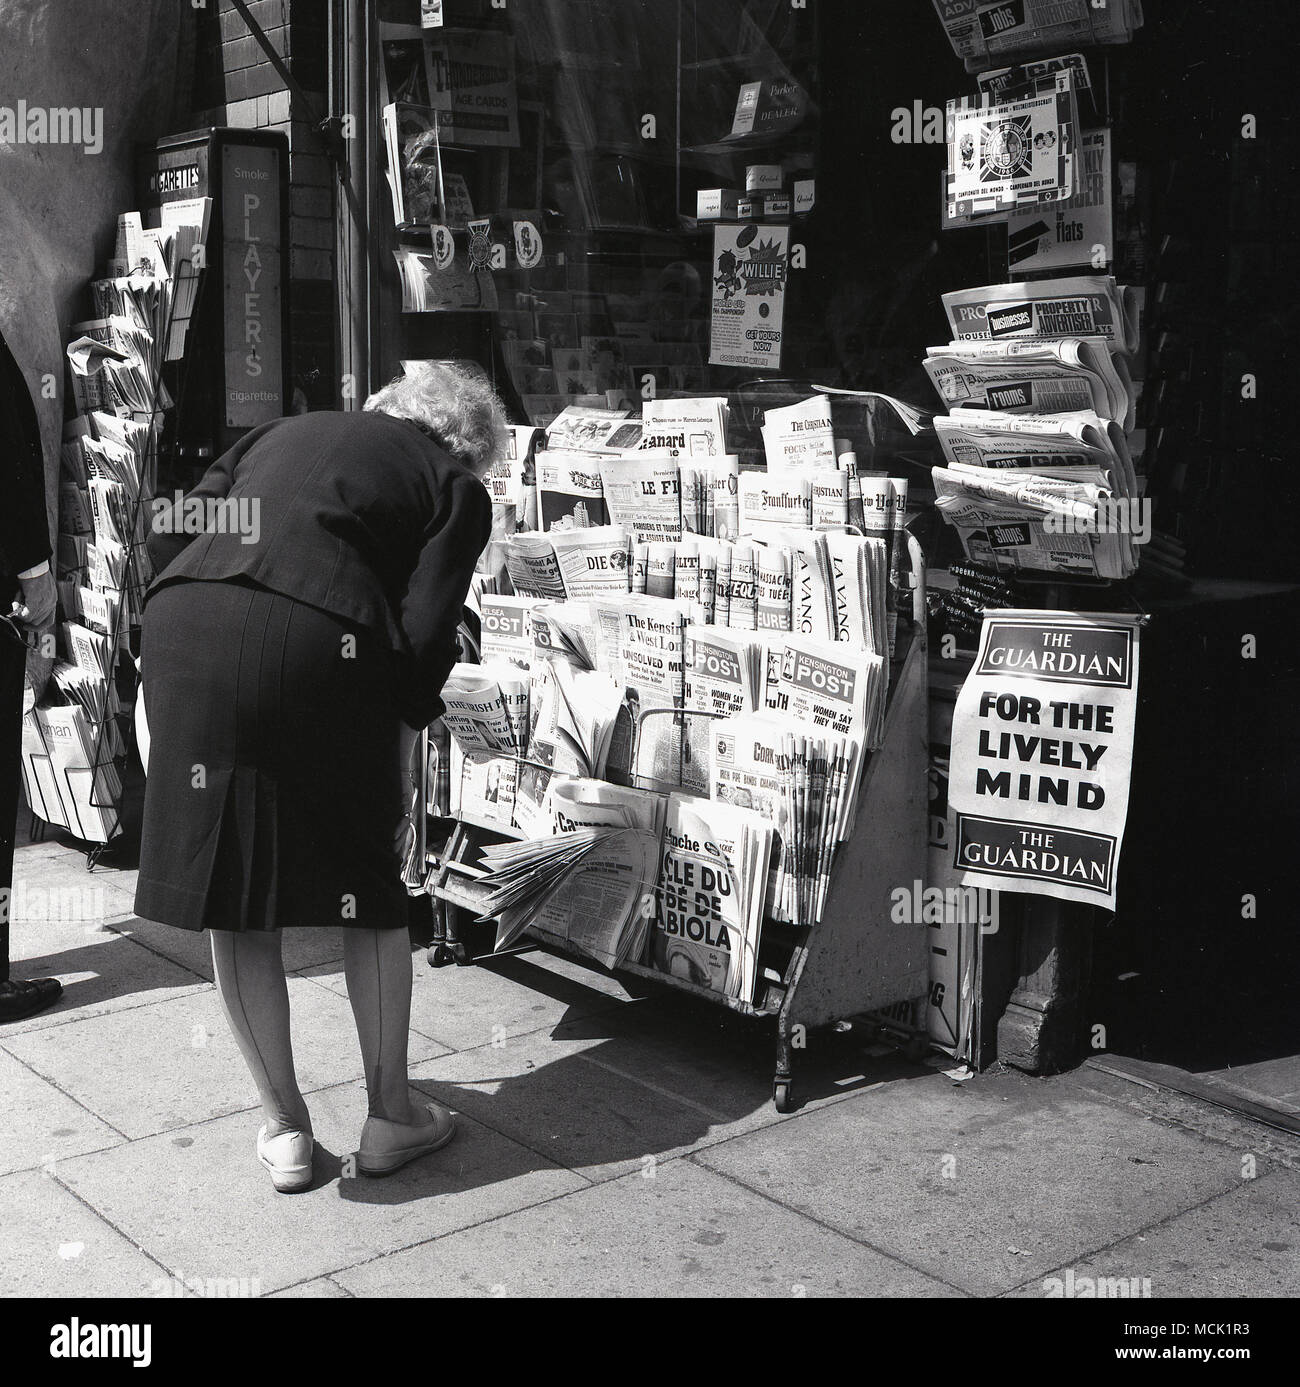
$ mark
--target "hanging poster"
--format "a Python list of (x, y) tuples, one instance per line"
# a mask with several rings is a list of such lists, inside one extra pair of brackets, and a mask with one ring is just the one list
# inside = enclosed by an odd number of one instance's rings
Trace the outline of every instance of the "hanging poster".
[(748, 224), (715, 227), (711, 325), (710, 363), (716, 365), (778, 369), (780, 365), (789, 251), (789, 227)]
[(1077, 113), (1073, 91), (1066, 80), (1064, 90), (994, 105), (985, 98), (964, 97), (947, 102), (948, 193), (953, 219), (972, 214), (1012, 211), (1069, 199), (1075, 191), (1074, 151), (1077, 144)]
[(514, 39), (511, 35), (497, 30), (443, 29), (426, 40), (425, 48), (430, 105), (441, 113), (440, 125), (444, 144), (461, 147), (518, 147), (520, 142), (516, 84)]
[(1016, 275), (1042, 271), (1061, 271), (1072, 268), (1102, 270), (1109, 268), (1114, 255), (1112, 184), (1109, 130), (1104, 128), (1082, 134), (1080, 144), (1082, 167), (1079, 191), (1069, 199), (1049, 207), (1012, 215), (1008, 223), (1009, 266)]
[(953, 722), (949, 802), (952, 819), (953, 863), (963, 882), (1115, 908), (1116, 876), (1128, 806), (1139, 661), (1139, 618), (1117, 615), (1006, 609), (984, 619), (977, 660), (959, 695)]

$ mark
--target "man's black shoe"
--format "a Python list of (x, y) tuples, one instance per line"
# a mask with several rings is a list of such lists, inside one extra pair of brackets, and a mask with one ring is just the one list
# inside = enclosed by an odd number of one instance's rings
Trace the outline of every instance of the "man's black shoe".
[(63, 992), (62, 984), (56, 979), (46, 978), (19, 982), (11, 981), (0, 983), (0, 1024), (22, 1020), (43, 1010), (59, 1000)]

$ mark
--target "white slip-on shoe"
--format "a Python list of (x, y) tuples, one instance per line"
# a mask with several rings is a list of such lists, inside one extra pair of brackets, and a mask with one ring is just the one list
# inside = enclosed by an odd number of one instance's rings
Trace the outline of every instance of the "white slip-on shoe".
[(434, 1121), (427, 1124), (398, 1123), (371, 1116), (364, 1125), (357, 1159), (358, 1169), (367, 1176), (384, 1176), (392, 1173), (411, 1161), (438, 1150), (447, 1145), (456, 1135), (455, 1115), (437, 1103), (429, 1102), (426, 1107)]
[(290, 1131), (268, 1138), (265, 1125), (259, 1131), (256, 1150), (259, 1161), (270, 1173), (274, 1187), (280, 1192), (294, 1192), (304, 1190), (310, 1186), (313, 1176), (314, 1137), (310, 1131)]

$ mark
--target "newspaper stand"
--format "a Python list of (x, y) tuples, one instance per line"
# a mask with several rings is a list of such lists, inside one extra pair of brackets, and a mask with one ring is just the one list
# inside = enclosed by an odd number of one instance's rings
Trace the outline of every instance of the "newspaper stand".
[[(837, 852), (823, 917), (815, 926), (796, 926), (767, 918), (760, 939), (758, 998), (730, 997), (640, 964), (628, 963), (614, 971), (641, 981), (688, 994), (741, 1015), (775, 1019), (777, 1039), (772, 1098), (779, 1112), (793, 1109), (793, 1061), (799, 1037), (816, 1028), (861, 1029), (900, 1044), (909, 1057), (919, 1058), (928, 1048), (924, 1009), (928, 986), (928, 938), (917, 922), (895, 920), (894, 891), (925, 880), (927, 861), (928, 700), (923, 558), (915, 539), (908, 537), (913, 573), (913, 619), (910, 631), (900, 624), (898, 650), (893, 661), (883, 740), (864, 768), (853, 833)], [(477, 962), (457, 923), (458, 910), (481, 914), (483, 872), (469, 861), (486, 842), (525, 836), (499, 823), (460, 819), (429, 874), (425, 889), (443, 904), (428, 957), (431, 967)], [(557, 937), (530, 930), (536, 942), (598, 967)], [(537, 944), (527, 944), (508, 953), (527, 952)]]

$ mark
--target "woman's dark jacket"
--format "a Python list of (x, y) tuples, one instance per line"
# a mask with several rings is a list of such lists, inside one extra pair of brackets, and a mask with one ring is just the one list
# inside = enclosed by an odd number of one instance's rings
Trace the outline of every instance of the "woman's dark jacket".
[(214, 464), (185, 499), (178, 519), (186, 532), (168, 531), (164, 515), (153, 517), (148, 548), (158, 575), (153, 589), (174, 581), (243, 578), (380, 633), (396, 654), (395, 702), (410, 727), (423, 727), (442, 713), (440, 689), (457, 657), (456, 634), (471, 573), (491, 533), (491, 502), (478, 478), (411, 423), (377, 412), (318, 412), (277, 420), (254, 429)]

